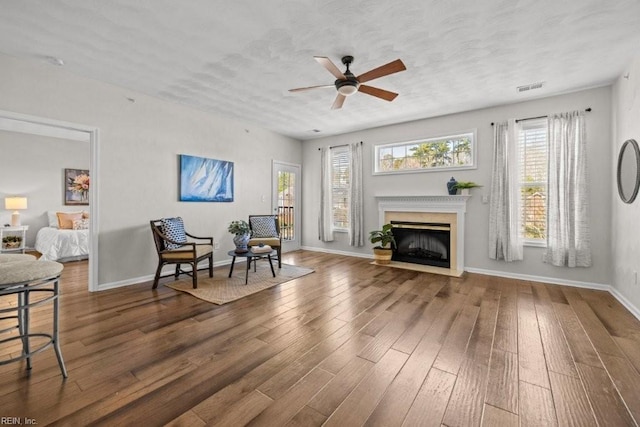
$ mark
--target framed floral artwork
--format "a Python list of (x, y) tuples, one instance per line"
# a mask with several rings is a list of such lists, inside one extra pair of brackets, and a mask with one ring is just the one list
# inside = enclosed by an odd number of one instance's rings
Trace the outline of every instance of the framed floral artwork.
[(90, 177), (89, 170), (75, 169), (64, 169), (65, 205), (89, 205), (89, 197)]
[(180, 201), (195, 202), (233, 202), (234, 198), (234, 163), (232, 162), (181, 154), (180, 157)]

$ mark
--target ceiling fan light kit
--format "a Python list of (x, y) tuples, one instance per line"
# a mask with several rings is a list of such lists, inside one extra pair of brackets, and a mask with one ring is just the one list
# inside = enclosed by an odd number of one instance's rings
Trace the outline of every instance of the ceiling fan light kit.
[[(364, 85), (362, 83), (402, 71), (407, 69), (400, 59), (391, 62), (382, 66), (369, 71), (357, 77), (353, 75), (350, 69), (350, 65), (353, 61), (353, 56), (343, 56), (342, 63), (346, 66), (346, 70), (343, 74), (329, 58), (316, 56), (314, 59), (328, 70), (332, 74), (336, 77), (334, 85), (338, 93), (331, 109), (337, 109), (341, 108), (347, 96), (353, 95), (357, 92), (361, 92), (390, 102), (398, 96), (399, 94), (370, 86)], [(297, 92), (320, 88), (331, 87), (331, 85), (322, 85), (294, 89), (290, 89), (290, 92)]]

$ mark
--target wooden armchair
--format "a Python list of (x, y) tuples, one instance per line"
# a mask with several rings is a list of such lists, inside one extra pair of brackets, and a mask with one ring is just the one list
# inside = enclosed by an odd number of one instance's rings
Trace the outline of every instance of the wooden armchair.
[(247, 245), (252, 246), (262, 244), (268, 245), (276, 250), (278, 259), (278, 268), (281, 268), (281, 249), (282, 241), (278, 217), (275, 215), (249, 215), (249, 224), (251, 231), (251, 238)]
[[(213, 277), (213, 237), (201, 237), (195, 236), (184, 231), (184, 227), (181, 218), (170, 218), (168, 219), (151, 220), (150, 224), (158, 256), (158, 265), (156, 271), (152, 289), (156, 289), (160, 278), (160, 274), (163, 266), (167, 264), (176, 264), (174, 277), (176, 281), (181, 273), (192, 276), (193, 288), (197, 288), (197, 266), (200, 261), (208, 259), (209, 263), (209, 277)], [(191, 272), (182, 270), (180, 264), (187, 264), (191, 265)], [(192, 242), (187, 241), (187, 237), (196, 240), (201, 241), (204, 243)]]

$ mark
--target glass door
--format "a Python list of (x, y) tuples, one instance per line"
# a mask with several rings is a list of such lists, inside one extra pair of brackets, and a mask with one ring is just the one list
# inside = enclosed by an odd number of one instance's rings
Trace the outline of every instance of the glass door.
[(283, 252), (300, 249), (300, 206), (301, 202), (300, 193), (300, 165), (273, 161), (273, 176), (272, 203), (274, 212), (278, 215), (282, 238)]

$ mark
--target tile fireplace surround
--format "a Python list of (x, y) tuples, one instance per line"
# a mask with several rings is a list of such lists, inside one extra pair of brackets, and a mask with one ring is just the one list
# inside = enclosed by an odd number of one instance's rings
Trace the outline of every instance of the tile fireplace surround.
[(452, 195), (436, 195), (432, 196), (376, 196), (378, 206), (380, 227), (392, 221), (405, 221), (442, 223), (449, 224), (451, 228), (450, 239), (451, 267), (447, 268), (435, 267), (418, 264), (392, 261), (389, 265), (393, 267), (422, 271), (458, 277), (464, 273), (464, 232), (466, 204), (470, 196)]

